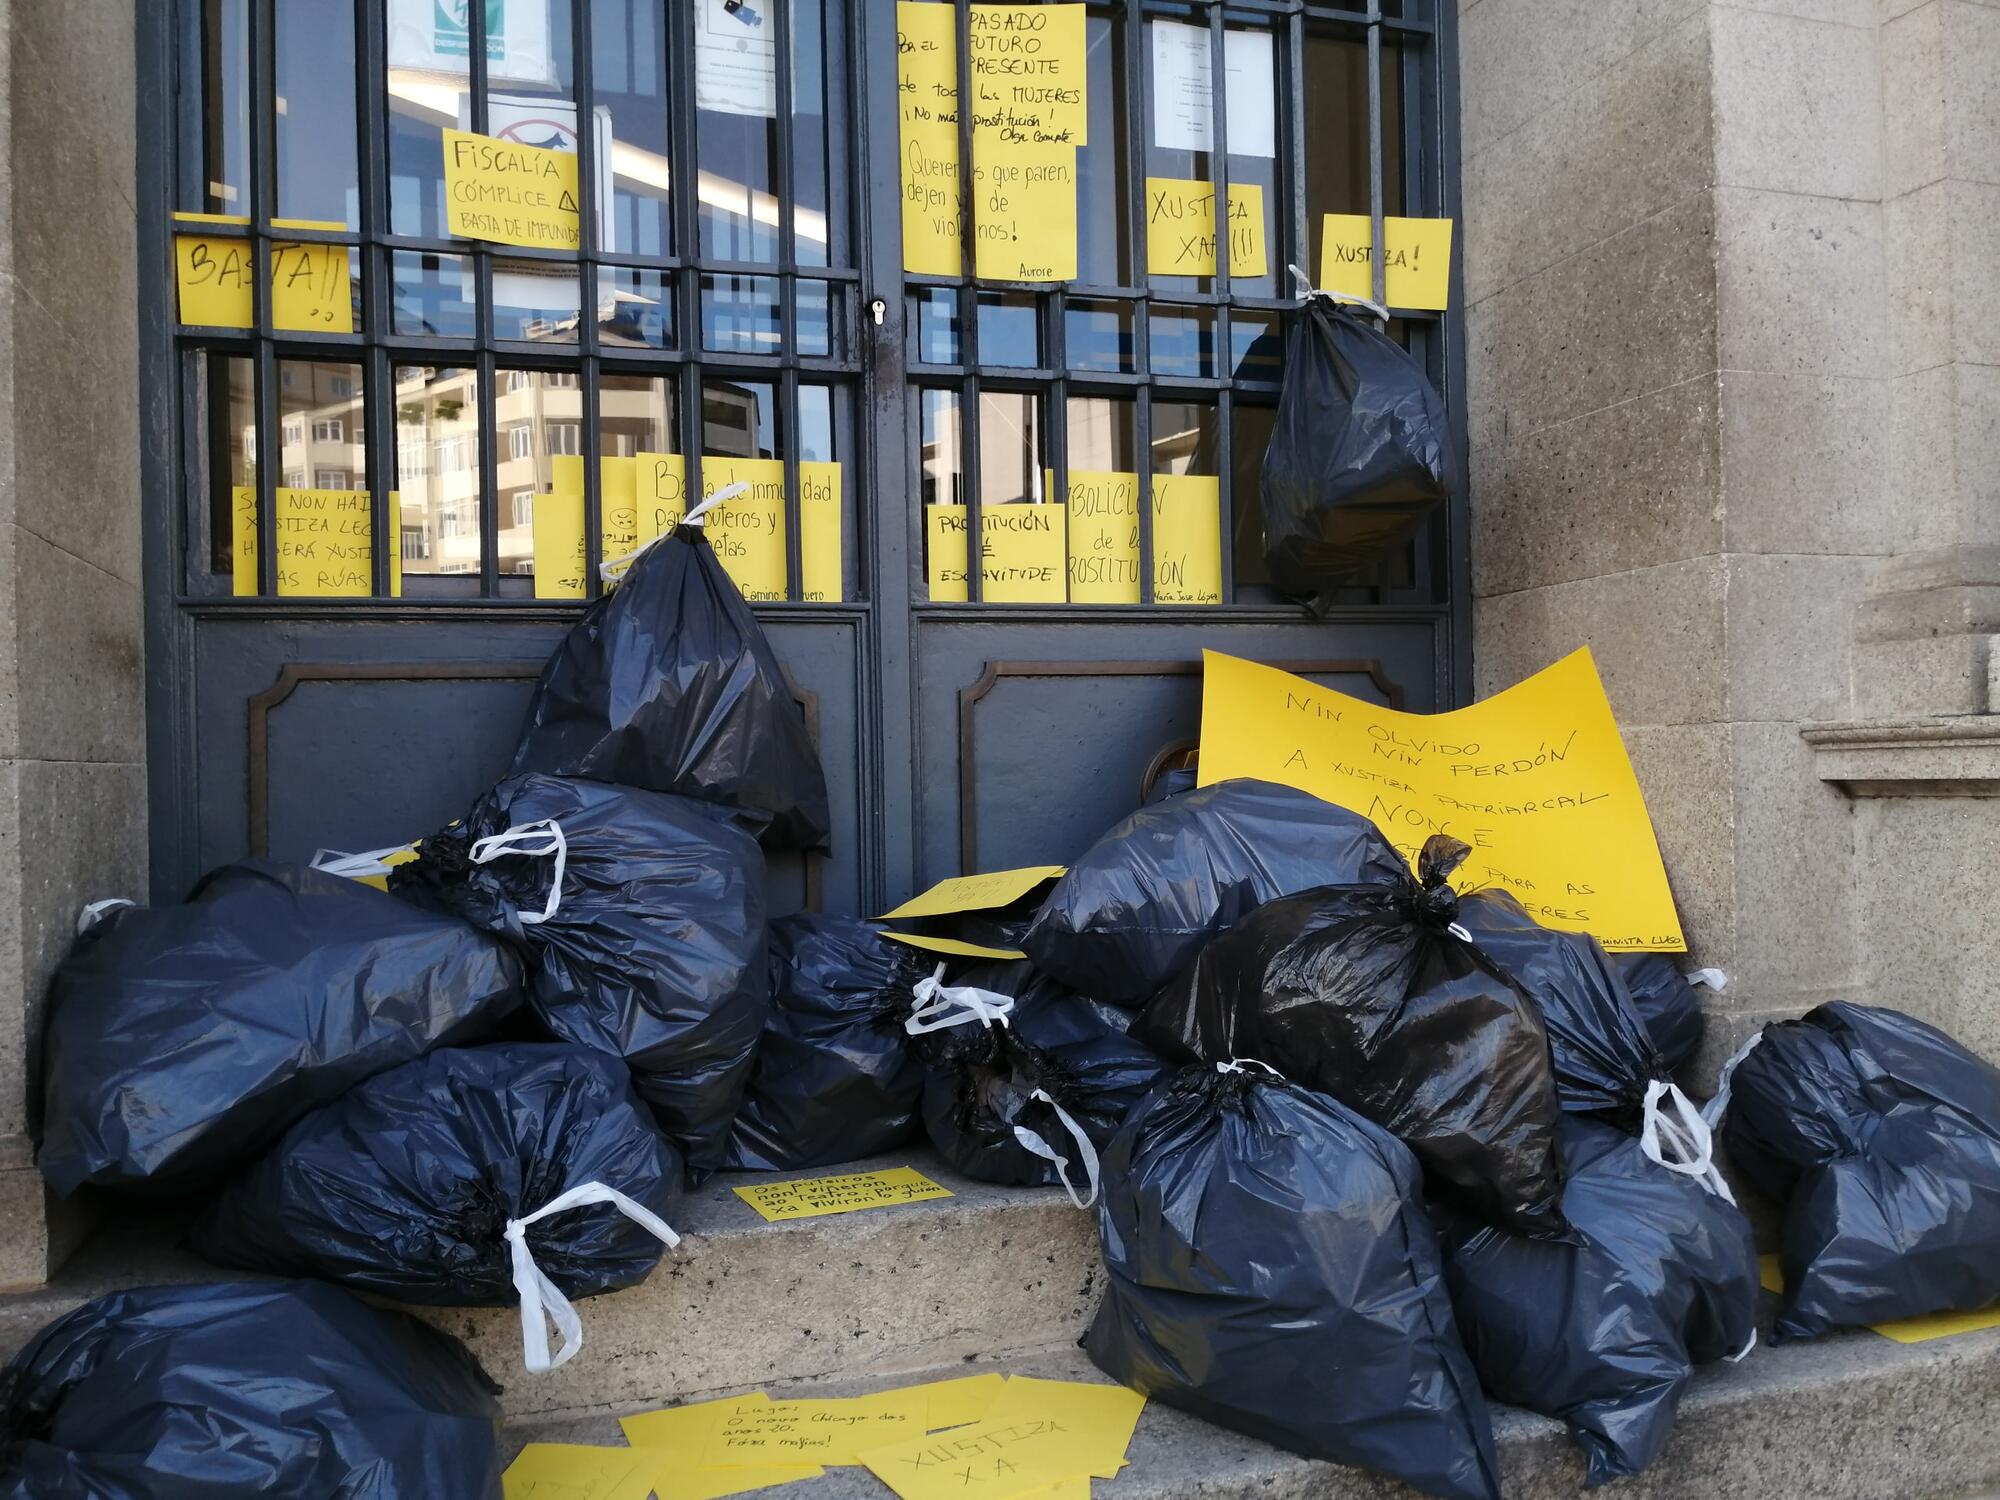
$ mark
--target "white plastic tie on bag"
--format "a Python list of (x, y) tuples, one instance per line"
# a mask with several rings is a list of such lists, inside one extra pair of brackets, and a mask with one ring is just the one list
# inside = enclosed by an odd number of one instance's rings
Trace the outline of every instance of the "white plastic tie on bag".
[(690, 509), (683, 517), (680, 524), (699, 528), (705, 525), (706, 513), (714, 507), (749, 491), (751, 485), (746, 481), (739, 481), (718, 489)]
[(1471, 933), (1461, 924), (1454, 922), (1447, 926), (1447, 932), (1452, 936), (1462, 941), (1469, 943), (1473, 941)]
[(1080, 1209), (1089, 1209), (1097, 1199), (1100, 1180), (1099, 1158), (1087, 1135), (1076, 1122), (1045, 1090), (1037, 1089), (1029, 1096), (1033, 1100), (1047, 1104), (1075, 1141), (1086, 1174), (1088, 1194), (1080, 1197), (1071, 1179), (1068, 1159), (1053, 1149), (1043, 1137), (1021, 1125), (1015, 1125), (1012, 1130), (1016, 1141), (1029, 1152), (1054, 1164), (1060, 1179), (1073, 1204)]
[(474, 842), (469, 856), (475, 864), (484, 864), (505, 856), (553, 857), (554, 863), (547, 900), (541, 913), (521, 913), (519, 919), (523, 925), (538, 925), (551, 919), (559, 910), (567, 856), (566, 838), (558, 822), (551, 818), (518, 825)]
[(416, 847), (415, 842), (366, 852), (352, 853), (322, 849), (316, 852), (310, 862), (311, 868), (333, 875), (355, 879), (373, 876), (386, 876), (394, 867), (385, 862), (390, 856), (413, 851)]
[(1015, 1002), (1013, 997), (971, 986), (948, 986), (943, 983), (945, 965), (940, 963), (933, 974), (919, 981), (912, 989), (913, 1008), (905, 1023), (906, 1034), (915, 1036), (976, 1022), (989, 1029), (994, 1025), (1008, 1026)]
[(1667, 1080), (1655, 1079), (1649, 1082), (1643, 1108), (1641, 1147), (1647, 1157), (1670, 1171), (1693, 1177), (1710, 1192), (1734, 1205), (1734, 1196), (1713, 1162), (1713, 1135), (1702, 1115), (1685, 1093)]
[[(519, 1219), (508, 1220), (503, 1233), (510, 1250), (513, 1282), (520, 1300), (525, 1369), (540, 1374), (565, 1364), (583, 1345), (581, 1321), (566, 1296), (542, 1273), (526, 1243), (526, 1229), (535, 1222), (578, 1207), (607, 1203), (658, 1238), (669, 1250), (678, 1246), (681, 1237), (650, 1210), (605, 1183), (594, 1181), (569, 1189), (539, 1209)], [(562, 1344), (551, 1359), (547, 1326), (554, 1323)]]
[(1719, 993), (1725, 990), (1728, 982), (1726, 973), (1719, 968), (1705, 967), (1688, 973), (1685, 978), (1690, 985), (1703, 986)]
[(1216, 1069), (1219, 1074), (1243, 1073), (1255, 1068), (1273, 1077), (1282, 1077), (1278, 1070), (1257, 1059), (1242, 1057), (1216, 1062)]
[[(600, 579), (608, 585), (621, 582), (640, 556), (672, 532), (663, 532), (617, 558), (603, 561), (599, 567)], [(682, 517), (678, 524), (700, 528), (704, 525), (706, 512), (716, 505), (748, 491), (751, 485), (746, 481), (739, 481), (720, 489), (699, 503)]]
[(108, 917), (109, 913), (117, 908), (137, 906), (137, 902), (127, 898), (112, 897), (91, 902), (82, 907), (76, 920), (76, 934), (82, 936)]
[(1702, 1116), (1711, 1133), (1719, 1129), (1731, 1099), (1734, 1073), (1743, 1061), (1763, 1040), (1763, 1031), (1759, 1029), (1727, 1059), (1719, 1073), (1716, 1093), (1703, 1108)]
[(1735, 1353), (1725, 1356), (1726, 1361), (1732, 1363), (1740, 1363), (1750, 1355), (1757, 1346), (1758, 1336), (1756, 1331), (1753, 1327), (1748, 1340), (1742, 1349)]
[(1386, 308), (1370, 300), (1339, 292), (1314, 287), (1311, 280), (1297, 264), (1289, 264), (1288, 268), (1294, 280), (1295, 296), (1302, 304), (1314, 297), (1319, 297), (1365, 310), (1386, 324), (1390, 316)]

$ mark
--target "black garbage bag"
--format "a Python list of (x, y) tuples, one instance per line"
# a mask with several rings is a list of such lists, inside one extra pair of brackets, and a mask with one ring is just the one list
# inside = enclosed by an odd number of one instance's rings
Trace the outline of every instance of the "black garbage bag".
[(913, 1004), (913, 988), (930, 969), (916, 949), (886, 938), (878, 927), (854, 919), (799, 913), (771, 923), (771, 1011), (757, 1049), (749, 1084), (731, 1133), (726, 1164), (735, 1169), (779, 1172), (846, 1162), (894, 1149), (918, 1134), (924, 1068), (904, 1028)]
[(683, 525), (640, 553), (616, 590), (593, 602), (550, 658), (534, 694), (511, 770), (583, 777), (665, 793), (677, 793), (743, 809), (762, 830), (767, 848), (828, 849), (831, 816), (824, 773), (803, 713), (754, 614), (711, 550), (700, 528)]
[(1173, 1407), (1307, 1456), (1371, 1468), (1448, 1500), (1497, 1500), (1501, 1487), (1487, 1407), (1455, 1327), (1432, 1228), (1422, 1206), (1420, 1173), (1409, 1152), (1384, 1131), (1329, 1098), (1244, 1065), (1237, 1072), (1190, 1068), (1161, 1086), (1131, 1114), (1106, 1153), (1099, 1227), (1108, 1284), (1084, 1349), (1112, 1377)]
[(1536, 1001), (1545, 1017), (1557, 1083), (1565, 1110), (1602, 1114), (1629, 1131), (1639, 1130), (1651, 1086), (1670, 1073), (1614, 965), (1593, 937), (1542, 927), (1509, 892), (1490, 888), (1460, 896), (1455, 919), (1470, 935), (1482, 955)]
[(1406, 869), (1399, 855), (1368, 819), (1299, 790), (1248, 778), (1213, 784), (1140, 809), (1112, 828), (1075, 862), (1050, 893), (1021, 944), (1037, 968), (1076, 991), (1117, 1004), (1138, 1006), (1188, 964), (1207, 941), (1271, 899), (1321, 885), (1392, 879)]
[(1974, 1312), (2000, 1303), (2000, 1072), (1938, 1030), (1892, 1009), (1833, 1001), (1797, 1020), (1773, 1023), (1735, 1064), (1718, 1099), (1729, 1156), (1766, 1194), (1786, 1204), (1779, 1249), (1785, 1289), (1775, 1334), (1782, 1339), (1946, 1311)]
[(977, 1180), (1024, 1186), (1061, 1184), (1084, 1206), (1096, 1193), (1097, 1156), (1131, 1109), (1158, 1081), (1164, 1065), (1151, 1050), (1127, 1034), (1130, 1018), (1115, 1008), (1073, 994), (1019, 961), (973, 966), (941, 990), (934, 981), (918, 986), (918, 1027), (915, 1043), (927, 1066), (921, 1111), (934, 1148), (958, 1171)]
[(1696, 1057), (1706, 1024), (1698, 987), (1721, 988), (1721, 971), (1706, 969), (1685, 976), (1668, 953), (1623, 953), (1611, 955), (1613, 962), (1667, 1070), (1676, 1072)]
[(254, 858), (216, 870), (199, 882), (185, 904), (160, 908), (118, 907), (82, 937), (52, 979), (43, 1055), (45, 1094), (39, 1168), (62, 1196), (85, 1184), (159, 1193), (200, 1190), (270, 1146), (291, 1123), (361, 1080), (439, 1046), (477, 1040), (521, 1000), (522, 967), (504, 945), (450, 916), (417, 910), (359, 882), (301, 867)]
[(1536, 1237), (1564, 1236), (1555, 1127), (1560, 1108), (1543, 1019), (1534, 1002), (1452, 929), (1458, 904), (1446, 879), (1470, 849), (1456, 840), (1434, 835), (1420, 852), (1420, 882), (1403, 866), (1391, 880), (1325, 887), (1268, 902), (1214, 942), (1140, 1014), (1134, 1033), (1170, 1059), (1213, 1063), (1252, 1057), (1356, 1110), (1407, 1144), (1440, 1187), (1481, 1220)]
[(336, 1287), (301, 1281), (169, 1286), (116, 1292), (74, 1310), (43, 1329), (0, 1374), (0, 1496), (18, 1500), (298, 1500), (308, 1496), (379, 1500), (501, 1500), (498, 1391), (460, 1343), (404, 1314), (374, 1308)]
[(1418, 532), (1444, 499), (1458, 488), (1458, 463), (1443, 399), (1416, 360), (1362, 315), (1324, 295), (1308, 296), (1287, 330), (1282, 389), (1260, 476), (1265, 555), (1272, 583), (1282, 592), (1321, 607), (1330, 588), (1366, 580)]
[(1672, 1430), (1680, 1396), (1696, 1364), (1744, 1355), (1753, 1343), (1760, 1292), (1756, 1249), (1749, 1224), (1735, 1205), (1691, 1177), (1664, 1168), (1643, 1154), (1638, 1141), (1608, 1124), (1569, 1114), (1558, 1125), (1566, 1183), (1561, 1207), (1580, 1238), (1576, 1244), (1543, 1244), (1488, 1227), (1440, 1221), (1446, 1276), (1462, 1339), (1486, 1391), (1499, 1400), (1564, 1420), (1587, 1459), (1587, 1483), (1593, 1486), (1641, 1471), (1655, 1458)]
[(526, 774), (504, 780), (478, 800), (463, 820), (422, 841), (418, 859), (391, 871), (392, 893), (441, 906), (520, 944), (531, 957), (530, 1000), (538, 1016), (558, 1038), (625, 1058), (639, 1093), (695, 1172), (719, 1167), (769, 1006), (762, 856), (755, 842), (715, 804), (574, 778)]
[(670, 1218), (683, 1175), (681, 1160), (632, 1090), (628, 1070), (618, 1058), (566, 1044), (510, 1044), (470, 1049), (443, 1049), (372, 1079), (297, 1123), (279, 1144), (227, 1190), (194, 1229), (194, 1248), (219, 1265), (283, 1275), (310, 1275), (410, 1303), (501, 1307), (521, 1301), (506, 1230), (512, 1221), (526, 1220), (525, 1247), (537, 1268), (567, 1301), (643, 1282), (673, 1240), (622, 1211), (614, 1197), (583, 1194), (576, 1206), (531, 1219), (541, 1209), (592, 1184), (610, 1188), (661, 1224)]

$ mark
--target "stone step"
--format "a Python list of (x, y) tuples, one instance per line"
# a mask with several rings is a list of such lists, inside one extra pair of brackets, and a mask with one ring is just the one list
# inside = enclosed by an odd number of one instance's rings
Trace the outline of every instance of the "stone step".
[[(2000, 1328), (1906, 1346), (1864, 1330), (1776, 1348), (1761, 1346), (1739, 1365), (1717, 1364), (1699, 1370), (1681, 1404), (1676, 1432), (1652, 1467), (1606, 1492), (1625, 1500), (1934, 1500), (1989, 1496), (2000, 1473)], [(1098, 1500), (1384, 1500), (1415, 1493), (1364, 1472), (1304, 1459), (1152, 1403), (1141, 1418), (1125, 1470), (1117, 1480), (1092, 1482)], [(1584, 1464), (1558, 1422), (1509, 1408), (1494, 1409), (1507, 1500), (1549, 1500), (1581, 1493)], [(1066, 1379), (1103, 1380), (1073, 1346), (957, 1363), (906, 1377), (799, 1383), (782, 1388), (786, 1395), (844, 1395), (992, 1369)], [(505, 1432), (510, 1455), (527, 1441), (620, 1443), (615, 1411), (561, 1419), (517, 1419)], [(835, 1468), (821, 1478), (763, 1492), (766, 1500), (890, 1500), (889, 1492), (863, 1468)]]
[[(411, 1308), (466, 1341), (506, 1391), (509, 1414), (557, 1413), (701, 1395), (770, 1382), (913, 1370), (972, 1357), (1075, 1340), (1095, 1308), (1100, 1276), (1093, 1215), (1074, 1208), (1060, 1189), (1011, 1189), (973, 1182), (949, 1171), (925, 1149), (827, 1170), (831, 1173), (910, 1165), (952, 1191), (952, 1198), (768, 1225), (730, 1189), (773, 1177), (726, 1173), (689, 1195), (672, 1221), (684, 1239), (643, 1285), (578, 1303), (586, 1340), (580, 1353), (557, 1372), (530, 1378), (521, 1369), (519, 1315), (515, 1308)], [(235, 1278), (181, 1248), (182, 1224), (170, 1214), (124, 1209), (44, 1288), (0, 1298), (0, 1356), (8, 1357), (47, 1322), (85, 1301), (119, 1287)]]

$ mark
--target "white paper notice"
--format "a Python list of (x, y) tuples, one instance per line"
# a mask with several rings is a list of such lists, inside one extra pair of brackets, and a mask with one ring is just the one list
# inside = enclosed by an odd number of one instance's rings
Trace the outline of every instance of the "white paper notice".
[[(1213, 150), (1213, 87), (1209, 29), (1161, 19), (1148, 23), (1152, 39), (1153, 143), (1160, 148), (1205, 152)], [(1276, 156), (1272, 34), (1267, 31), (1225, 31), (1227, 67), (1227, 144), (1231, 155), (1270, 157)]]
[(770, 118), (777, 116), (773, 6), (784, 0), (698, 0), (695, 33), (696, 106), (698, 110)]

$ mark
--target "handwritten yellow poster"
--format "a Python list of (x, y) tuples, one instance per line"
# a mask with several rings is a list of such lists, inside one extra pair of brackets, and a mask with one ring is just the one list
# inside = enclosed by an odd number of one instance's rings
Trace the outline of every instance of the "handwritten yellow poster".
[(1153, 590), (1156, 605), (1215, 605), (1223, 602), (1221, 539), (1222, 520), (1218, 477), (1197, 475), (1154, 474), (1151, 479)]
[(1073, 603), (1133, 604), (1140, 603), (1138, 477), (1135, 473), (1072, 470), (1068, 477), (1067, 503), (1069, 600)]
[(1023, 960), (1027, 956), (1023, 950), (1001, 948), (949, 938), (892, 932), (884, 932), (881, 936), (905, 945), (949, 956), (1008, 961)]
[(897, 7), (902, 208), (905, 270), (918, 274), (954, 276), (960, 275), (962, 219), (959, 176), (954, 5), (900, 0)]
[[(581, 598), (585, 593), (583, 462), (580, 457), (557, 455), (551, 461), (552, 493), (537, 495), (533, 502), (533, 539), (536, 598)], [(637, 545), (637, 458), (612, 456), (600, 459), (600, 560), (609, 562), (627, 556)]]
[(989, 1417), (967, 1426), (870, 1450), (860, 1456), (868, 1468), (903, 1500), (951, 1500), (969, 1493), (991, 1496), (995, 1500), (1014, 1500), (1089, 1471), (1088, 1459), (1097, 1449), (1093, 1434), (1075, 1432), (1060, 1407), (1052, 1406), (997, 1421)]
[(1369, 817), (1412, 861), (1428, 835), (1444, 833), (1471, 845), (1472, 854), (1453, 879), (1462, 889), (1486, 885), (1510, 892), (1542, 925), (1593, 934), (1607, 949), (1677, 951), (1686, 948), (1646, 807), (1587, 646), (1510, 689), (1471, 707), (1437, 715), (1408, 714), (1380, 707), (1269, 667), (1207, 650), (1199, 770), (1202, 785), (1249, 776), (1297, 787)]
[[(372, 597), (372, 501), (366, 491), (277, 488), (273, 496), (279, 596), (289, 597)], [(232, 486), (232, 590), (237, 595), (256, 595), (259, 528), (254, 487)], [(390, 548), (391, 597), (401, 597), (400, 493), (392, 491), (388, 497), (389, 531), (399, 542)]]
[(950, 1191), (907, 1166), (871, 1172), (756, 1184), (733, 1190), (768, 1223), (860, 1211), (954, 1196)]
[(576, 153), (540, 148), (447, 128), (442, 131), (448, 235), (520, 246), (574, 250), (580, 245), (580, 218)]
[[(749, 490), (708, 510), (703, 526), (710, 546), (746, 599), (755, 602), (785, 600), (788, 580), (783, 461), (707, 455), (701, 461), (703, 496), (742, 481)], [(808, 597), (835, 603), (842, 597), (842, 473), (838, 462), (806, 461), (799, 463), (803, 583)], [(640, 453), (636, 456), (638, 533), (636, 546), (675, 527), (687, 510), (685, 464), (679, 454)]]
[[(1066, 596), (1066, 507), (1052, 505), (1008, 504), (982, 508), (982, 539), (981, 589), (983, 602), (1062, 603)], [(933, 602), (965, 602), (968, 598), (965, 542), (968, 524), (963, 505), (926, 505), (929, 598)]]
[[(1218, 267), (1214, 185), (1202, 181), (1148, 177), (1146, 181), (1148, 270), (1150, 274), (1212, 276)], [(1228, 229), (1230, 276), (1238, 278), (1259, 278), (1269, 274), (1262, 185), (1231, 183), (1229, 193)]]
[(1046, 882), (1059, 878), (1066, 870), (1061, 866), (1026, 867), (945, 879), (883, 915), (882, 920), (927, 917), (993, 909), (1011, 904)]
[(799, 466), (802, 590), (804, 602), (840, 602), (843, 598), (843, 546), (841, 466), (833, 462), (801, 462)]
[(1087, 66), (1085, 4), (974, 4), (970, 9), (969, 59), (974, 87), (974, 132), (989, 131), (1008, 144), (1081, 146), (1087, 143)]
[[(1447, 308), (1453, 228), (1453, 220), (1389, 217), (1383, 222), (1387, 251), (1385, 282), (1388, 307), (1439, 310)], [(1368, 215), (1323, 215), (1319, 285), (1323, 289), (1372, 300), (1374, 295), (1371, 249), (1372, 221)]]
[(981, 278), (1010, 281), (1067, 281), (1076, 279), (1078, 259), (1076, 148), (1065, 145), (1018, 144), (998, 141), (991, 132), (974, 132), (973, 172), (976, 273)]
[(1026, 1418), (1050, 1411), (1061, 1413), (1078, 1445), (1083, 1468), (1092, 1475), (1108, 1479), (1117, 1477), (1147, 1401), (1144, 1395), (1119, 1384), (1055, 1380), (1016, 1374), (989, 1406), (983, 1420), (996, 1421)]
[(551, 1443), (526, 1444), (502, 1477), (504, 1500), (646, 1500), (653, 1492), (655, 1475), (674, 1461), (674, 1454), (646, 1449)]
[[(345, 245), (274, 243), (271, 249), (271, 317), (276, 331), (354, 332), (349, 250)], [(245, 329), (253, 326), (254, 253), (250, 239), (179, 232), (174, 237), (179, 320), (188, 325)], [(248, 224), (247, 217), (176, 212), (175, 223)], [(273, 227), (337, 231), (345, 227), (336, 221), (274, 220)]]
[(534, 495), (532, 503), (532, 538), (535, 598), (541, 599), (580, 598), (585, 595), (584, 496), (580, 493), (558, 491)]

